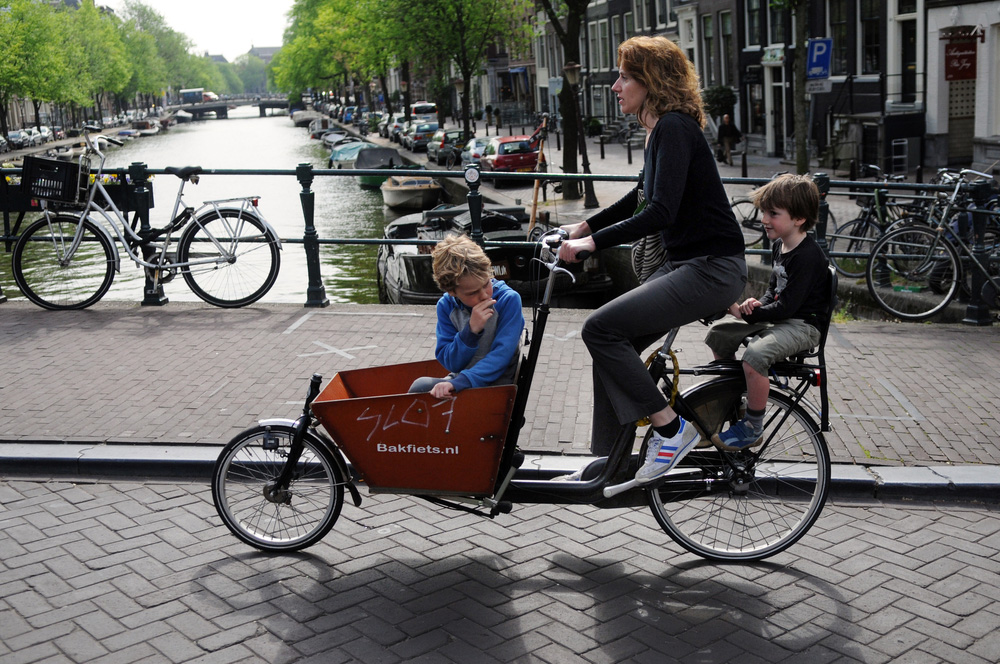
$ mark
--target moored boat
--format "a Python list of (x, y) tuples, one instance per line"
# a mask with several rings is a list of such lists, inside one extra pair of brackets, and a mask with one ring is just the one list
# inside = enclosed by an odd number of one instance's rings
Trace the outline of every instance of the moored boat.
[(406, 173), (398, 175), (389, 176), (380, 186), (384, 202), (389, 207), (421, 210), (431, 208), (439, 201), (443, 188), (436, 180), (429, 176)]
[[(423, 165), (406, 164), (397, 150), (393, 148), (381, 147), (375, 147), (359, 152), (354, 167), (358, 169), (373, 170), (377, 169), (424, 170)], [(388, 178), (384, 175), (362, 175), (357, 177), (361, 188), (376, 189)]]
[[(531, 261), (535, 247), (526, 243), (529, 231), (529, 218), (523, 207), (487, 205), (481, 216), (481, 227), (485, 241), (520, 242), (520, 246), (487, 247), (486, 252), (491, 261), (495, 278), (505, 281), (518, 292), (526, 303), (534, 300), (548, 278), (548, 271), (534, 269), (538, 264)], [(388, 304), (433, 304), (441, 296), (432, 275), (432, 244), (380, 244), (377, 254), (377, 277), (380, 302)], [(467, 205), (455, 206), (440, 206), (428, 211), (406, 215), (387, 224), (384, 235), (387, 240), (440, 240), (451, 234), (471, 234), (472, 220)], [(565, 275), (558, 275), (554, 293), (561, 306), (596, 306), (606, 301), (613, 290), (613, 283), (605, 271), (599, 253), (582, 262), (568, 266), (576, 281)], [(548, 230), (548, 226), (536, 225), (533, 235)]]
[(334, 169), (355, 168), (355, 163), (359, 153), (376, 147), (375, 144), (362, 141), (356, 141), (352, 142), (347, 142), (334, 146), (328, 159), (328, 168)]

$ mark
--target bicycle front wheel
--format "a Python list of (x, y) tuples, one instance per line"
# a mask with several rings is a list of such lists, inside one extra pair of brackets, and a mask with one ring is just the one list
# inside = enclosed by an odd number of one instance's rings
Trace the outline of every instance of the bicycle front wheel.
[(955, 295), (962, 282), (961, 265), (954, 247), (936, 230), (929, 227), (907, 226), (886, 234), (874, 245), (866, 272), (867, 289), (880, 307), (890, 314), (901, 319), (917, 321), (929, 318), (946, 308)]
[(864, 217), (860, 217), (844, 224), (836, 229), (833, 235), (827, 237), (830, 253), (837, 252), (860, 254), (860, 256), (831, 256), (830, 260), (839, 273), (850, 278), (860, 278), (864, 276), (869, 254), (875, 242), (881, 234), (879, 227)]
[[(19, 237), (14, 247), (12, 257), (12, 269), (15, 282), (24, 296), (36, 305), (52, 310), (83, 309), (97, 302), (106, 294), (112, 283), (115, 271), (115, 251), (111, 240), (93, 221), (68, 215), (56, 215), (41, 218), (30, 224)], [(79, 246), (70, 254), (70, 249), (82, 222), (82, 237)]]
[(257, 216), (242, 210), (220, 210), (211, 212), (191, 222), (178, 241), (177, 257), (179, 263), (191, 263), (181, 267), (181, 272), (190, 289), (204, 301), (215, 306), (230, 308), (248, 305), (262, 298), (274, 284), (280, 267), (280, 256), (277, 241), (267, 230), (264, 224)]
[(343, 503), (345, 480), (340, 468), (325, 445), (307, 434), (303, 442), (304, 448), (287, 488), (275, 488), (275, 481), (283, 470), (294, 434), (294, 427), (286, 425), (260, 425), (241, 433), (224, 448), (215, 465), (212, 482), (212, 495), (218, 513), (229, 530), (240, 540), (259, 549), (276, 552), (296, 551), (316, 543), (329, 532), (339, 516)]
[(761, 219), (760, 212), (751, 200), (747, 198), (738, 198), (733, 201), (731, 207), (735, 217), (740, 226), (744, 239), (745, 247), (750, 247), (762, 242), (765, 235)]
[[(742, 380), (720, 380), (705, 384), (684, 400), (687, 406), (698, 413), (708, 431), (704, 432), (703, 447), (694, 450), (683, 459), (679, 468), (693, 470), (695, 479), (666, 483), (647, 491), (648, 502), (656, 520), (672, 539), (685, 549), (707, 559), (725, 561), (751, 561), (763, 559), (783, 551), (803, 537), (820, 515), (828, 494), (830, 477), (830, 459), (825, 440), (812, 417), (783, 393), (772, 390), (768, 398), (763, 446), (745, 451), (729, 452), (717, 449), (709, 440), (711, 435), (738, 421), (744, 414), (745, 387)], [(649, 433), (639, 457), (644, 455)]]

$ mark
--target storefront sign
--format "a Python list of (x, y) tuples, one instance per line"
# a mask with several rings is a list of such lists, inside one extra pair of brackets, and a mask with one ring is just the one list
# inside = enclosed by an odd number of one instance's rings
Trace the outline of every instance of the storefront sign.
[(945, 56), (945, 81), (969, 80), (976, 78), (977, 42), (972, 39), (951, 41), (945, 44), (944, 52)]

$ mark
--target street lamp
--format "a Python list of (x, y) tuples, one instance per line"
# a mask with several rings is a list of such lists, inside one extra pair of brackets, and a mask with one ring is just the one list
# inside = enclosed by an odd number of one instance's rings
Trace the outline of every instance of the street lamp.
[[(570, 60), (565, 65), (563, 69), (566, 82), (570, 85), (577, 103), (578, 115), (578, 129), (579, 145), (582, 161), (583, 170), (585, 174), (591, 174), (588, 157), (583, 119), (582, 100), (579, 95), (580, 75), (581, 65)], [(600, 206), (595, 194), (592, 182), (588, 179), (584, 181), (585, 202), (584, 208), (596, 208)]]

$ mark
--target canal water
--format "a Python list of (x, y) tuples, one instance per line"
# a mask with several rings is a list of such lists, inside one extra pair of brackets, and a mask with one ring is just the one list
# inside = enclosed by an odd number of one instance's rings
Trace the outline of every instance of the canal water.
[[(277, 169), (293, 171), (299, 163), (310, 163), (316, 168), (325, 168), (329, 152), (317, 139), (310, 139), (306, 128), (295, 127), (287, 114), (259, 117), (256, 107), (243, 107), (230, 111), (229, 118), (174, 124), (169, 131), (128, 141), (124, 146), (108, 148), (106, 168), (121, 168), (140, 161), (152, 169), (197, 165), (207, 169)], [(315, 194), (314, 222), (320, 238), (381, 238), (385, 223), (398, 215), (383, 206), (381, 192), (361, 189), (353, 176), (315, 177), (311, 188)], [(302, 239), (305, 227), (300, 197), (301, 187), (294, 175), (239, 176), (204, 174), (199, 184), (185, 187), (186, 204), (197, 207), (202, 201), (248, 195), (260, 195), (259, 209), (282, 237)], [(329, 301), (345, 303), (378, 303), (374, 245), (321, 245), (321, 274)], [(285, 243), (281, 252), (281, 267), (276, 284), (260, 302), (305, 303), (308, 279), (304, 250), (302, 243)], [(142, 301), (143, 273), (132, 261), (122, 260), (122, 269), (104, 300)], [(154, 205), (150, 215), (153, 226), (162, 226), (170, 216), (179, 180), (166, 174), (153, 177)], [(163, 286), (166, 296), (173, 301), (199, 301), (179, 277)], [(13, 280), (4, 279), (4, 292), (10, 296), (17, 295)], [(9, 276), (9, 264), (1, 272)]]

